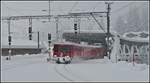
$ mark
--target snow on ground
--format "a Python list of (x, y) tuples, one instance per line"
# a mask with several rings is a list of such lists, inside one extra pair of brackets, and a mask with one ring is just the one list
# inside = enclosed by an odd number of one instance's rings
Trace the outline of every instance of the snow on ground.
[(72, 63), (67, 65), (63, 64), (56, 64), (53, 62), (47, 62), (46, 59), (48, 56), (48, 54), (39, 54), (31, 55), (25, 54), (27, 55), (20, 55), (14, 56), (13, 55), (12, 60), (8, 61), (5, 60), (6, 56), (2, 56), (1, 59), (1, 79), (3, 82), (14, 81), (45, 81), (43, 82), (49, 81), (53, 82), (54, 81), (65, 81), (63, 82), (70, 81), (79, 81), (83, 82), (88, 81), (94, 82), (92, 81), (127, 81), (125, 82), (132, 81), (144, 81), (148, 82), (149, 80), (149, 66), (144, 64), (135, 64), (135, 66), (132, 65), (132, 63), (123, 62), (113, 63), (105, 57), (105, 59), (96, 59), (83, 61), (75, 62)]

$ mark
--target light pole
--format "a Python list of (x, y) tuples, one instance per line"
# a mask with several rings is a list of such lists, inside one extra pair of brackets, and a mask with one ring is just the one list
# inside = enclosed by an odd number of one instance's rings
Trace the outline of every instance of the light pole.
[(109, 39), (111, 34), (110, 33), (110, 9), (111, 11), (110, 5), (113, 3), (108, 2), (104, 3), (107, 4), (107, 13), (106, 11), (107, 17), (107, 44), (108, 42), (107, 47), (107, 53), (109, 60), (111, 58), (110, 55), (110, 50), (111, 52), (110, 47), (110, 40)]
[(8, 56), (7, 60), (11, 60), (11, 40), (12, 40), (11, 36), (10, 27), (11, 19), (9, 17), (8, 22), (8, 33), (9, 37), (8, 35), (9, 48), (8, 52), (9, 54), (9, 58)]
[(50, 21), (50, 0), (49, 1), (49, 23)]
[(41, 11), (46, 12), (48, 11), (49, 18), (48, 19), (50, 23), (50, 15), (51, 11), (50, 4), (50, 0), (48, 2), (49, 6), (48, 4), (48, 10), (44, 9)]

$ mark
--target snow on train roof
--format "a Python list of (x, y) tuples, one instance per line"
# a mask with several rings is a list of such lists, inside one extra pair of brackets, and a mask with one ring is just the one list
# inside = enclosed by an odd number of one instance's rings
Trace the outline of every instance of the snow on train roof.
[(63, 42), (56, 42), (53, 44), (57, 44), (62, 45), (60, 44), (65, 45), (74, 45), (79, 46), (88, 47), (99, 48), (103, 46), (101, 45), (91, 45), (83, 44), (79, 44), (71, 42), (65, 42), (67, 41)]

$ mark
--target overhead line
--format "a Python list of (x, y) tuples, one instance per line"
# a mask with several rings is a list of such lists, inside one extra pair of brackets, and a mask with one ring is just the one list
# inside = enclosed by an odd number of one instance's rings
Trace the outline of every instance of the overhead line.
[(134, 4), (132, 3), (134, 2), (130, 3), (121, 7), (122, 8), (117, 9), (111, 12), (116, 12), (114, 13), (121, 11), (123, 10), (121, 9), (124, 9), (128, 7), (130, 7), (128, 6)]
[(69, 13), (75, 8), (78, 3), (79, 2), (75, 2), (71, 9), (70, 8)]
[(18, 13), (19, 12), (21, 13), (19, 14), (23, 14), (23, 15), (25, 14), (21, 12), (15, 9), (8, 7), (8, 5), (6, 5), (3, 1), (2, 5), (3, 3), (5, 5), (7, 9), (9, 9)]

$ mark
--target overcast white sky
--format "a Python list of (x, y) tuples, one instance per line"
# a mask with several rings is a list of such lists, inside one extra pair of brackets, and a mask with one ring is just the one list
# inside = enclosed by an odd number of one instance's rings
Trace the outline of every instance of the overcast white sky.
[[(49, 5), (48, 1), (11, 1), (2, 1), (1, 4), (1, 15), (4, 16), (14, 16), (31, 15), (48, 15), (48, 11)], [(71, 12), (81, 12), (96, 11), (105, 11), (106, 9), (106, 7), (105, 2), (101, 1), (64, 1), (51, 1), (50, 5), (51, 9), (50, 13), (53, 15), (63, 14), (67, 14)], [(123, 2), (124, 1), (119, 2), (115, 1), (111, 6), (111, 23), (112, 29), (114, 27), (116, 18), (120, 15), (122, 15), (127, 11), (129, 10), (129, 7), (134, 5), (138, 6), (147, 5), (147, 2), (141, 2), (143, 1), (138, 2), (134, 1), (133, 2), (129, 1)], [(33, 30), (36, 31), (41, 31), (41, 34), (42, 32), (44, 36), (44, 33), (50, 32), (54, 34), (55, 34), (55, 23), (53, 22), (49, 23), (42, 23), (41, 20), (34, 20), (33, 23)], [(28, 29), (28, 20), (21, 20), (17, 21), (13, 21), (11, 24), (11, 31), (13, 32), (17, 32), (17, 34), (27, 35)], [(60, 31), (64, 30), (73, 29), (73, 25), (68, 25), (67, 23), (61, 22), (59, 25), (59, 29)], [(6, 37), (8, 33), (7, 28), (7, 24), (6, 22), (2, 22), (2, 36)], [(91, 25), (84, 23), (83, 22), (83, 26), (81, 28), (83, 27), (83, 29), (88, 29), (86, 28), (92, 25), (91, 23)], [(46, 11), (41, 11), (43, 10), (48, 10)], [(95, 26), (93, 27), (97, 27), (99, 26)], [(45, 34), (46, 36), (48, 35), (46, 34)], [(95, 29), (97, 28), (92, 28)]]

